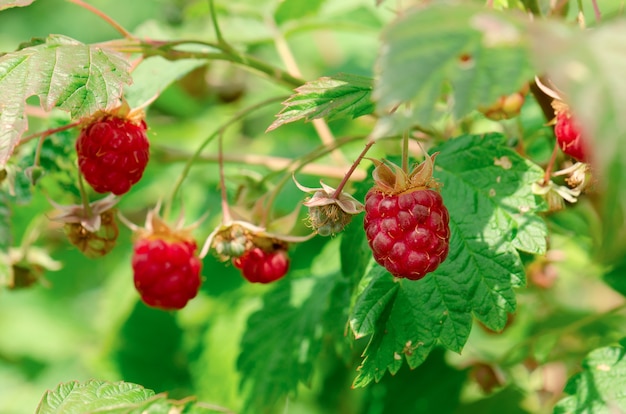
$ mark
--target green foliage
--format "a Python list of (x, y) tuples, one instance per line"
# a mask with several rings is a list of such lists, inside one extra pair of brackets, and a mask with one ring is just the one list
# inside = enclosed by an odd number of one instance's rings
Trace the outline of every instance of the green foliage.
[(129, 413), (131, 408), (145, 407), (147, 402), (155, 397), (155, 393), (151, 390), (145, 389), (139, 385), (123, 382), (114, 383), (92, 380), (85, 383), (73, 382), (61, 384), (54, 390), (45, 393), (37, 409), (36, 414), (55, 414), (59, 413), (78, 414), (94, 411), (111, 413), (125, 410)]
[(283, 103), (284, 107), (275, 120), (268, 128), (266, 132), (273, 130), (284, 124), (302, 119), (309, 121), (315, 119), (324, 118), (329, 121), (337, 118), (346, 117), (356, 118), (373, 112), (374, 106), (370, 99), (372, 87), (372, 79), (360, 76), (347, 74), (339, 74), (333, 77), (324, 77), (296, 88), (296, 93)]
[(545, 251), (546, 228), (535, 214), (543, 208), (530, 189), (531, 184), (542, 177), (542, 170), (521, 157), (507, 146), (503, 136), (493, 134), (482, 136), (463, 136), (449, 141), (434, 150), (440, 153), (436, 161), (437, 171), (436, 176), (443, 184), (442, 195), (449, 211), (451, 232), (450, 253), (445, 262), (433, 273), (420, 281), (401, 280), (397, 281), (377, 265), (367, 274), (363, 282), (366, 287), (358, 296), (351, 316), (350, 325), (357, 338), (372, 334), (355, 386), (364, 386), (373, 381), (379, 381), (388, 369), (393, 374), (397, 372), (405, 359), (412, 368), (421, 364), (438, 342), (452, 351), (460, 352), (469, 336), (473, 314), (491, 329), (500, 330), (505, 326), (508, 314), (515, 311), (516, 300), (513, 288), (524, 286), (525, 274), (517, 249), (540, 254)]
[(42, 108), (49, 111), (54, 107), (58, 107), (71, 113), (72, 117), (78, 118), (91, 115), (99, 110), (111, 109), (119, 105), (122, 93), (121, 83), (130, 83), (129, 64), (123, 57), (113, 52), (97, 47), (82, 44), (75, 40), (60, 35), (51, 35), (45, 44), (25, 48), (0, 57), (0, 106), (4, 109), (0, 113), (0, 166), (4, 166), (11, 155), (21, 136), (27, 127), (27, 120), (24, 113), (26, 99), (34, 95), (38, 96)]
[[(577, 370), (584, 355), (583, 371), (572, 378), (556, 412), (607, 412), (626, 409), (619, 387), (626, 379), (622, 346), (611, 345), (624, 325), (626, 226), (625, 163), (626, 120), (620, 116), (626, 94), (625, 28), (619, 0), (598, 1), (602, 20), (580, 2), (494, 1), (489, 8), (469, 2), (436, 2), (419, 5), (378, 0), (161, 0), (157, 2), (89, 2), (103, 13), (90, 14), (77, 2), (1, 1), (0, 30), (0, 60), (0, 175), (0, 254), (0, 285), (11, 276), (9, 248), (40, 283), (0, 292), (0, 405), (4, 414), (26, 414), (47, 388), (37, 413), (182, 414), (216, 412), (268, 412), (367, 414), (406, 412), (481, 413), (551, 412), (567, 377)], [(166, 313), (139, 303), (130, 266), (133, 236), (122, 224), (116, 248), (98, 261), (85, 258), (69, 245), (58, 222), (48, 220), (50, 199), (65, 204), (103, 197), (77, 188), (75, 142), (81, 119), (118, 107), (123, 96), (133, 109), (144, 109), (152, 155), (142, 180), (115, 205), (130, 222), (142, 223), (146, 212), (164, 199), (168, 223), (200, 221), (191, 234), (199, 246), (223, 220), (224, 203), (238, 204), (232, 218), (252, 216), (255, 226), (293, 210), (297, 222), (289, 240), (309, 233), (300, 204), (306, 196), (291, 183), (292, 173), (308, 187), (322, 181), (362, 199), (373, 183), (368, 158), (399, 159), (420, 141), (430, 154), (437, 153), (435, 175), (451, 218), (450, 252), (443, 265), (420, 281), (396, 279), (374, 261), (363, 230), (363, 215), (355, 215), (341, 235), (289, 243), (290, 272), (272, 286), (248, 283), (228, 258), (203, 257), (202, 288), (182, 311)], [(563, 211), (548, 211), (548, 202), (534, 193), (547, 179), (560, 186), (574, 186), (555, 173), (571, 161), (554, 147), (550, 99), (532, 85), (535, 74), (556, 85), (581, 121), (595, 151), (591, 172), (596, 185)], [(531, 82), (520, 117), (494, 122), (479, 112)], [(490, 367), (494, 378), (478, 376), (475, 367)], [(376, 139), (363, 160), (359, 155), (367, 139)], [(353, 161), (356, 169), (347, 182), (341, 180)], [(69, 382), (89, 378), (125, 380)], [(296, 91), (284, 101), (285, 86)], [(236, 179), (243, 167), (249, 180)], [(49, 134), (73, 123), (75, 128)], [(172, 196), (172, 182), (182, 183)], [(577, 24), (585, 16), (588, 30)]]
[(293, 296), (299, 282), (282, 281), (263, 297), (263, 308), (250, 316), (247, 329), (243, 337), (241, 346), (242, 351), (237, 363), (238, 368), (242, 375), (242, 386), (248, 390), (247, 408), (256, 413), (266, 407), (272, 407), (288, 394), (296, 394), (299, 382), (310, 384), (314, 364), (321, 349), (324, 332), (324, 320), (329, 308), (329, 296), (336, 282), (334, 275), (313, 280), (309, 293), (301, 304), (297, 303), (299, 299)]
[(624, 358), (626, 340), (622, 340), (619, 346), (606, 347), (594, 350), (583, 360), (582, 366), (583, 370), (569, 380), (565, 390), (570, 396), (564, 398), (556, 406), (554, 412), (559, 414), (572, 413), (604, 413), (617, 412), (626, 410), (626, 397), (623, 391), (623, 381), (626, 376), (626, 362)]
[(56, 389), (45, 393), (39, 405), (35, 414), (82, 414), (91, 413), (114, 414), (169, 414), (173, 413), (188, 414), (202, 414), (223, 411), (222, 407), (218, 407), (195, 402), (191, 400), (177, 401), (167, 399), (165, 394), (155, 395), (154, 391), (144, 388), (139, 385), (127, 382), (110, 382), (91, 380), (83, 383), (73, 382), (60, 384)]
[(401, 103), (410, 102), (414, 120), (428, 127), (435, 119), (435, 105), (449, 83), (451, 87), (451, 98), (454, 104), (452, 112), (459, 119), (480, 106), (489, 106), (501, 96), (509, 94), (517, 90), (533, 76), (528, 51), (522, 33), (523, 27), (518, 20), (507, 14), (487, 12), (484, 8), (468, 4), (438, 4), (430, 7), (413, 9), (388, 26), (383, 35), (383, 43), (378, 63), (379, 75), (375, 85), (374, 94), (378, 112), (382, 114)]

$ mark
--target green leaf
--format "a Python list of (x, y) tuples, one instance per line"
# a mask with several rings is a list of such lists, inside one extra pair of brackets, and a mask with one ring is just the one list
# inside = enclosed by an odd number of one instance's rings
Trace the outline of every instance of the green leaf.
[(242, 387), (248, 387), (248, 398), (245, 405), (254, 412), (271, 407), (287, 394), (295, 393), (299, 382), (308, 384), (311, 379), (313, 364), (322, 346), (321, 340), (325, 315), (329, 306), (329, 296), (335, 284), (335, 277), (325, 277), (316, 280), (309, 294), (301, 305), (295, 305), (292, 291), (302, 286), (294, 286), (287, 280), (278, 283), (276, 288), (266, 294), (263, 299), (263, 308), (250, 316), (241, 346), (242, 350), (237, 365), (242, 375)]
[(379, 77), (376, 82), (373, 96), (379, 112), (384, 113), (402, 103), (410, 101), (416, 122), (427, 125), (434, 121), (435, 105), (447, 85), (451, 84), (450, 99), (454, 104), (453, 113), (458, 119), (481, 106), (487, 106), (493, 103), (501, 96), (513, 93), (534, 75), (531, 66), (522, 26), (516, 19), (502, 12), (494, 13), (477, 5), (456, 3), (452, 5), (437, 3), (427, 7), (417, 8), (404, 14), (388, 27), (383, 36), (383, 42), (378, 61)]
[(29, 5), (33, 3), (35, 0), (0, 0), (0, 11), (6, 9), (14, 7), (24, 7)]
[(589, 354), (583, 361), (582, 365), (583, 371), (570, 378), (564, 392), (572, 395), (562, 399), (555, 407), (554, 413), (606, 413), (626, 411), (626, 396), (623, 385), (626, 380), (626, 363), (624, 346), (626, 341), (622, 340), (619, 346), (613, 346), (596, 349)]
[(122, 408), (126, 409), (135, 407), (146, 401), (155, 397), (154, 391), (143, 388), (139, 385), (123, 382), (112, 383), (105, 381), (91, 380), (84, 383), (80, 383), (76, 381), (60, 384), (53, 390), (45, 393), (37, 408), (36, 414), (82, 414), (97, 410), (102, 413), (113, 413), (114, 407), (119, 413)]
[(272, 131), (282, 125), (302, 119), (308, 121), (320, 118), (325, 118), (329, 121), (337, 118), (346, 117), (356, 118), (373, 112), (374, 106), (370, 99), (372, 88), (372, 79), (361, 76), (349, 74), (339, 74), (332, 77), (323, 77), (298, 87), (295, 94), (285, 101), (283, 110), (277, 115), (277, 119), (269, 126), (266, 132)]
[(201, 66), (206, 64), (206, 60), (194, 59), (190, 59), (171, 61), (165, 59), (159, 56), (154, 56), (143, 61), (133, 72), (133, 84), (126, 88), (126, 92), (125, 97), (131, 108), (139, 107), (157, 96), (171, 84), (193, 70)]
[(435, 176), (443, 185), (441, 192), (450, 214), (451, 239), (449, 256), (436, 271), (419, 281), (395, 279), (376, 264), (363, 281), (367, 286), (360, 291), (351, 314), (350, 325), (356, 338), (372, 334), (355, 386), (363, 386), (373, 381), (379, 381), (388, 369), (393, 375), (401, 366), (405, 359), (412, 368), (421, 365), (437, 342), (456, 353), (461, 351), (468, 337), (472, 323), (472, 314), (492, 330), (500, 330), (505, 326), (508, 314), (515, 310), (516, 302), (513, 288), (525, 285), (525, 273), (517, 249), (540, 254), (545, 252), (547, 229), (536, 215), (544, 207), (531, 192), (531, 184), (542, 177), (542, 170), (523, 158), (506, 145), (506, 138), (500, 134), (466, 135), (448, 141), (432, 151), (438, 153)]
[(593, 151), (594, 176), (599, 177), (597, 193), (601, 196), (601, 209), (603, 241), (597, 252), (601, 261), (608, 264), (620, 260), (626, 250), (626, 194), (623, 190), (626, 185), (626, 148), (623, 144), (626, 139), (626, 118), (622, 115), (626, 104), (626, 56), (623, 52), (626, 48), (626, 21), (614, 20), (591, 30), (583, 31), (553, 22), (549, 25), (539, 23), (530, 27), (538, 68), (548, 73), (549, 77), (562, 92), (591, 142), (589, 146)]
[(121, 55), (95, 46), (86, 45), (72, 39), (61, 36), (50, 36), (46, 44), (26, 48), (0, 57), (0, 105), (3, 109), (0, 113), (0, 167), (6, 164), (21, 136), (27, 128), (27, 118), (24, 112), (26, 99), (31, 96), (38, 96), (43, 109), (48, 110), (57, 107), (69, 112), (73, 118), (88, 116), (99, 110), (112, 109), (120, 104), (123, 83), (130, 83), (129, 64)]
[(284, 0), (279, 3), (274, 15), (275, 20), (279, 25), (284, 23), (287, 21), (300, 19), (304, 17), (313, 16), (318, 13), (325, 0), (308, 0), (304, 2), (300, 0)]

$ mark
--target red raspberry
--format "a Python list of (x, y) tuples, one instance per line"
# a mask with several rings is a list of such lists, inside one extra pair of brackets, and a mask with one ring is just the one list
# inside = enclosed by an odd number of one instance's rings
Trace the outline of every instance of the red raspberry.
[(146, 134), (147, 127), (144, 121), (136, 123), (128, 119), (113, 116), (109, 116), (95, 121), (82, 130), (76, 144), (79, 168), (85, 179), (97, 193), (111, 192), (117, 195), (123, 194), (129, 191), (132, 185), (138, 182), (142, 176), (149, 159), (149, 144)]
[(261, 283), (266, 284), (277, 280), (286, 275), (289, 267), (289, 259), (285, 250), (279, 249), (271, 252), (267, 252), (257, 246), (245, 252), (242, 256), (232, 259), (234, 266), (241, 270), (243, 276), (249, 281), (253, 283)]
[(555, 135), (560, 148), (561, 148), (564, 153), (581, 162), (587, 162), (587, 150), (584, 139), (581, 132), (581, 127), (572, 116), (569, 110), (557, 111), (556, 122), (554, 128)]
[(425, 162), (419, 165), (409, 176), (397, 166), (392, 164), (393, 171), (385, 164), (379, 163), (374, 173), (376, 184), (366, 195), (364, 227), (368, 241), (376, 261), (396, 277), (418, 280), (436, 269), (446, 258), (448, 253), (450, 232), (449, 227), (449, 214), (439, 193), (428, 187), (437, 187), (432, 177), (432, 160), (428, 157)]
[(135, 244), (132, 265), (134, 276), (134, 283), (143, 300), (147, 305), (167, 310), (182, 309), (188, 301), (197, 295), (201, 282), (200, 274), (201, 262), (195, 254), (197, 249), (195, 241), (184, 241), (180, 240), (170, 241), (158, 238), (146, 238), (138, 240)]

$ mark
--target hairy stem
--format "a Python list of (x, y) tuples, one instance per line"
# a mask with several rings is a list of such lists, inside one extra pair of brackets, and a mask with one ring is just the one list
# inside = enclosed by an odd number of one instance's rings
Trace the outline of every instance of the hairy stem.
[(82, 122), (77, 121), (72, 123), (56, 128), (43, 131), (22, 137), (19, 142), (18, 146), (22, 145), (34, 139), (41, 137), (45, 138), (50, 135), (70, 129), (77, 126)]
[(555, 145), (550, 159), (548, 165), (547, 165), (545, 170), (543, 184), (546, 185), (551, 179), (552, 172), (558, 154), (559, 148), (558, 142), (555, 142)]
[(374, 140), (369, 140), (362, 151), (352, 165), (349, 171), (345, 175), (333, 194), (331, 198), (338, 199), (343, 189), (361, 161), (375, 142)]
[(82, 174), (79, 170), (78, 175), (78, 181), (79, 189), (83, 206), (84, 210), (87, 215), (87, 217), (92, 217), (93, 212), (92, 212), (88, 197), (86, 191)]
[(81, 0), (66, 0), (77, 5), (93, 13), (105, 21), (117, 31), (124, 37), (128, 39), (134, 39), (135, 37), (128, 31), (122, 26), (109, 16), (105, 13), (93, 6), (88, 4)]

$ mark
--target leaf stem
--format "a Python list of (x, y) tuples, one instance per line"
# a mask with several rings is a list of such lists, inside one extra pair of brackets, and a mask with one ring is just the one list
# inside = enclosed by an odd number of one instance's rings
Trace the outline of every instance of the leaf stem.
[[(409, 135), (408, 131), (404, 131), (402, 137), (402, 164), (401, 166), (403, 171), (408, 175), (409, 171)], [(427, 154), (424, 155), (427, 156)]]
[(602, 18), (601, 13), (597, 0), (591, 0), (593, 6), (596, 23), (600, 23)]
[(559, 145), (558, 142), (555, 142), (555, 145), (550, 159), (548, 165), (547, 165), (545, 170), (543, 184), (546, 185), (551, 179), (552, 172), (558, 153), (559, 149)]
[(82, 121), (77, 121), (72, 123), (56, 128), (43, 131), (26, 136), (21, 138), (18, 144), (18, 146), (22, 145), (31, 140), (41, 137), (46, 137), (59, 132), (78, 126)]
[(349, 171), (345, 175), (333, 194), (331, 198), (338, 199), (342, 192), (345, 186), (357, 167), (375, 142), (374, 140), (369, 140), (366, 144), (364, 148), (357, 158), (353, 163)]
[(93, 6), (88, 4), (81, 0), (67, 0), (67, 1), (75, 4), (93, 13), (105, 21), (117, 31), (124, 37), (128, 39), (136, 39), (133, 35), (122, 26), (118, 23), (112, 18), (105, 13)]
[(86, 212), (87, 216), (88, 217), (92, 217), (92, 213), (93, 214), (85, 188), (83, 177), (81, 172), (79, 170), (78, 172), (78, 181), (79, 189), (84, 210)]
[(214, 0), (208, 0), (209, 5), (210, 15), (218, 44), (220, 45), (223, 50), (232, 50), (231, 46), (226, 42), (223, 36), (218, 22), (215, 4)]
[(169, 198), (165, 205), (164, 217), (168, 216), (171, 210), (172, 206), (180, 187), (187, 176), (192, 166), (197, 160), (204, 149), (215, 137), (221, 134), (230, 126), (236, 122), (244, 118), (253, 112), (270, 104), (277, 102), (281, 102), (286, 99), (284, 96), (270, 98), (245, 108), (237, 113), (204, 140), (188, 160), (184, 167), (173, 188)]

